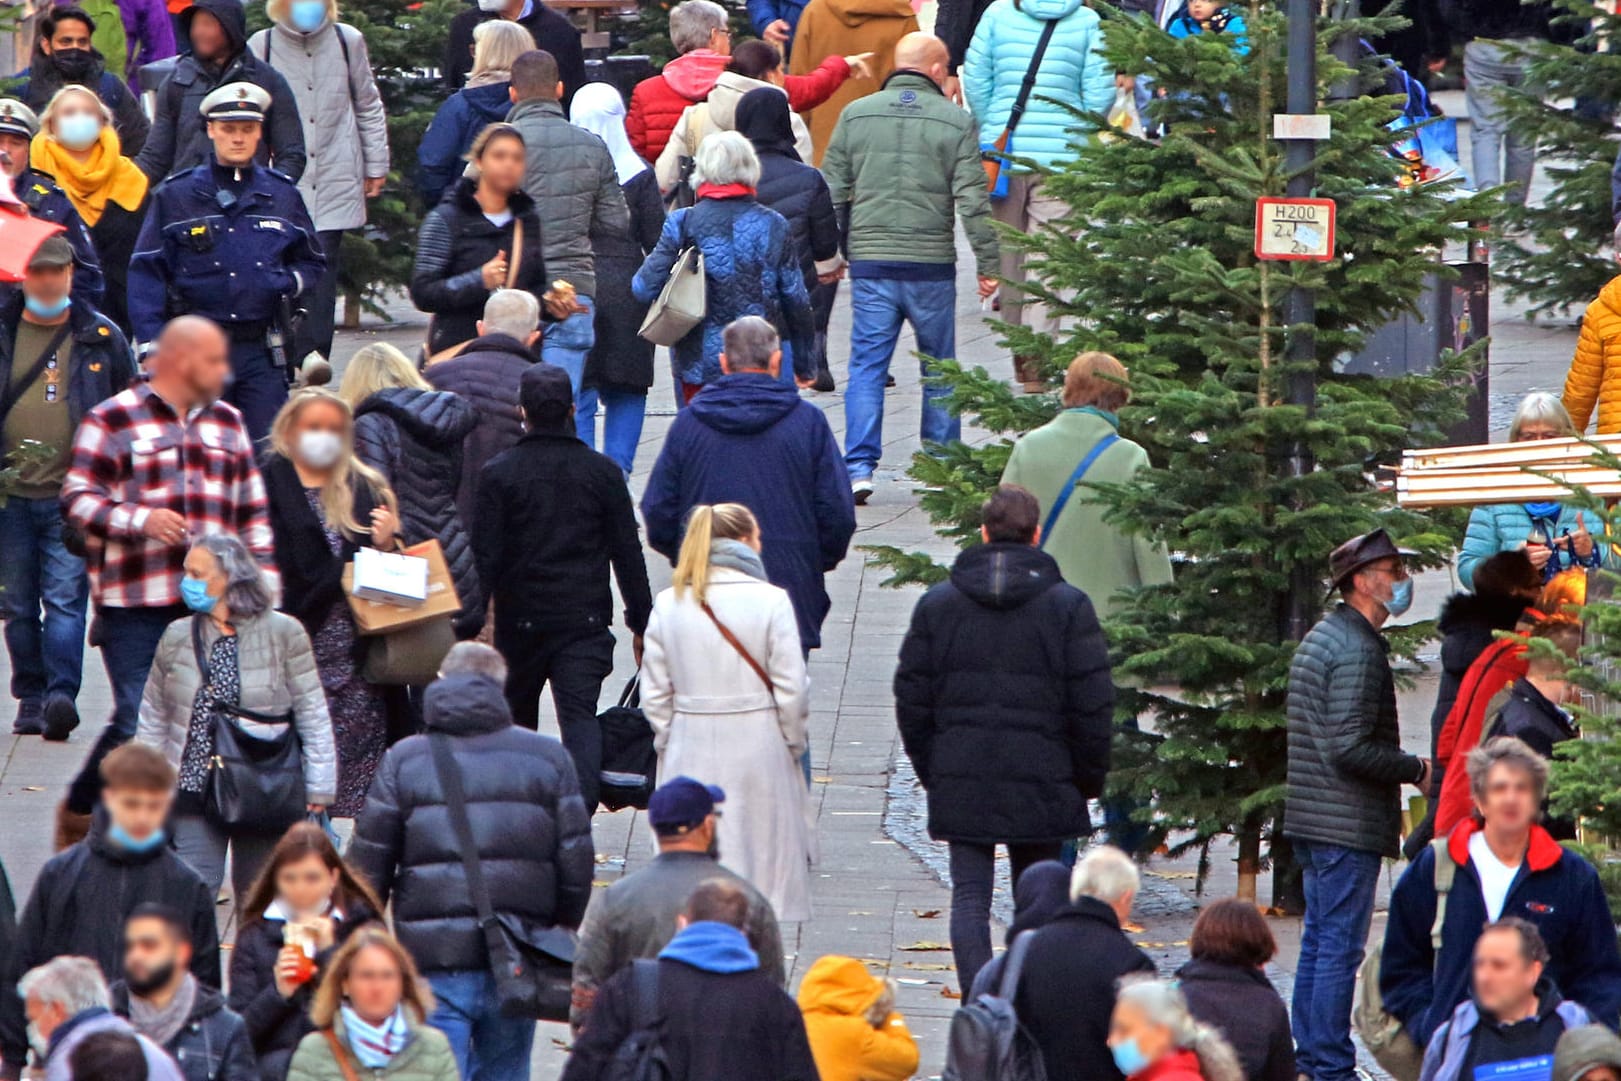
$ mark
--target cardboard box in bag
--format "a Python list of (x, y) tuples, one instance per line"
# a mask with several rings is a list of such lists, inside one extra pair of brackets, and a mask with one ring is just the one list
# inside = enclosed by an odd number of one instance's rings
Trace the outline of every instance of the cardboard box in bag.
[(411, 608), (354, 595), (354, 565), (346, 566), (343, 572), (343, 584), (358, 633), (364, 636), (384, 634), (416, 626), (434, 619), (454, 615), (460, 611), (461, 605), (442, 549), (437, 538), (404, 548), (403, 555), (421, 558), (427, 562), (425, 600)]

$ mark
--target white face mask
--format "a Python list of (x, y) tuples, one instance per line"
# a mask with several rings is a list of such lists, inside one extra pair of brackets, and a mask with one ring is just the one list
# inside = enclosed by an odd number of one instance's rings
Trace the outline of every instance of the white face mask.
[(481, 11), (489, 13), (497, 13), (501, 12), (506, 8), (508, 0), (478, 0), (478, 6)]
[(342, 438), (337, 432), (309, 430), (299, 433), (296, 449), (297, 456), (302, 463), (314, 469), (323, 469), (330, 468), (338, 462), (344, 451)]

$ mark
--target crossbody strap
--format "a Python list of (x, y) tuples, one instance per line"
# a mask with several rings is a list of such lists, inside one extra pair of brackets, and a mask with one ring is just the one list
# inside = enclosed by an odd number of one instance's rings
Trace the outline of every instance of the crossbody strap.
[[(211, 705), (215, 711), (228, 714), (262, 725), (281, 725), (293, 723), (294, 715), (290, 712), (279, 715), (266, 714), (243, 706), (239, 703), (229, 703), (215, 700), (211, 699)], [(211, 669), (208, 659), (208, 651), (203, 644), (203, 630), (207, 617), (197, 613), (192, 618), (191, 636), (195, 659), (203, 687), (207, 688), (211, 683)]]
[(447, 810), (457, 841), (462, 863), (481, 926), (489, 927), (495, 919), (490, 897), (470, 825), (460, 769), (454, 759), (449, 736), (439, 732), (430, 732), (428, 738), (435, 771), (445, 796)]
[(518, 283), (522, 258), (524, 238), (522, 219), (515, 216), (513, 223), (514, 227), (512, 249), (506, 283), (506, 289), (516, 289)]
[(0, 424), (3, 424), (9, 413), (33, 385), (37, 382), (53, 359), (71, 331), (71, 318), (62, 324), (24, 375), (22, 381), (12, 383), (0, 398)]
[(758, 676), (775, 698), (774, 683), (764, 666), (759, 663), (730, 629), (720, 621), (709, 604), (706, 602), (702, 604), (702, 609), (721, 635)]
[(1031, 60), (1009, 114), (1009, 118), (1004, 130), (1005, 134), (1011, 134), (1016, 127), (1025, 109), (1036, 82), (1039, 66), (1056, 28), (1057, 19), (1045, 21), (1042, 31)]
[(1091, 467), (1101, 455), (1105, 451), (1120, 439), (1117, 433), (1109, 433), (1099, 440), (1081, 460), (1057, 496), (1042, 525), (1042, 531), (1038, 547), (1044, 549), (1048, 544), (1054, 528), (1074, 491)]
[(345, 1081), (358, 1081), (358, 1076), (349, 1058), (348, 1053), (337, 1036), (333, 1028), (329, 1027), (323, 1031), (335, 1060), (341, 1071)]
[(637, 958), (632, 961), (632, 969), (634, 1028), (641, 1031), (650, 1028), (660, 1020), (660, 988), (659, 961), (655, 958)]
[(1009, 947), (997, 991), (997, 997), (1010, 1002), (1015, 996), (1024, 960), (1034, 933), (1027, 931), (1017, 935)]
[(1431, 844), (1434, 857), (1434, 886), (1436, 894), (1436, 914), (1431, 930), (1431, 942), (1435, 963), (1438, 967), (1449, 895), (1454, 883), (1457, 866), (1447, 847), (1447, 838), (1436, 838)]

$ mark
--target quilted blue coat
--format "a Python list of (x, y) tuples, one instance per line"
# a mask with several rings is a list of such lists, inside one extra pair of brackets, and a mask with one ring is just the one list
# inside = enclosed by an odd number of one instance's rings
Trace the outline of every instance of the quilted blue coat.
[(1103, 35), (1099, 16), (1079, 0), (995, 0), (979, 21), (960, 72), (963, 91), (979, 126), (981, 144), (992, 144), (1003, 132), (1046, 21), (1059, 20), (1038, 69), (1036, 82), (1013, 137), (1011, 153), (1048, 168), (1076, 154), (1072, 144), (1081, 126), (1090, 134), (1091, 126), (1078, 124), (1070, 109), (1106, 114), (1115, 99), (1115, 71), (1102, 55)]

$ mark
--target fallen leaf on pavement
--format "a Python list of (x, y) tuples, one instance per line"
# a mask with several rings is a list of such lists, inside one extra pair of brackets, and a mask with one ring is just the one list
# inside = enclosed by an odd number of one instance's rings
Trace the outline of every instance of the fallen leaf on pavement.
[(930, 941), (919, 941), (910, 945), (897, 947), (901, 952), (947, 952), (952, 948), (947, 944)]
[(1133, 934), (1145, 932), (1145, 926), (1128, 921), (1121, 925), (1122, 931)]
[(907, 961), (901, 966), (907, 969), (921, 971), (954, 971), (954, 965), (944, 963), (922, 962)]
[(953, 1000), (959, 1000), (963, 997), (960, 991), (957, 991), (949, 987), (943, 987), (941, 993), (941, 997)]
[(914, 909), (912, 912), (914, 917), (922, 919), (934, 919), (939, 918), (942, 914), (942, 910), (936, 909)]
[(25, 786), (21, 791), (30, 792), (35, 792), (44, 791), (43, 786)]

